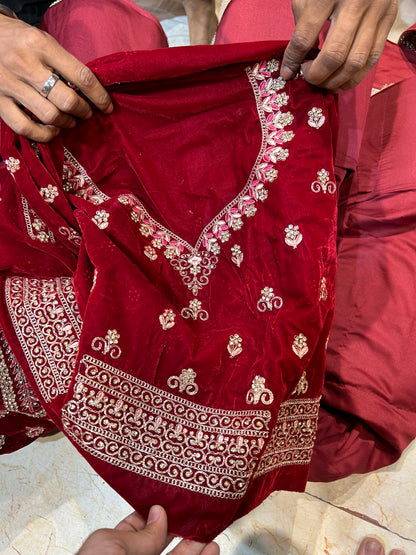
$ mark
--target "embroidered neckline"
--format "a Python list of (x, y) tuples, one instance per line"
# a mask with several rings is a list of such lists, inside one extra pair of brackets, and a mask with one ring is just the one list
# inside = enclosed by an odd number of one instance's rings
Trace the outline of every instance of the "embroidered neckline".
[[(293, 116), (290, 111), (282, 112), (281, 108), (287, 105), (289, 97), (283, 90), (286, 84), (283, 79), (271, 76), (279, 69), (279, 62), (274, 59), (260, 62), (245, 70), (254, 94), (261, 129), (262, 139), (260, 149), (244, 187), (203, 229), (194, 246), (162, 225), (150, 215), (139, 199), (131, 193), (118, 195), (118, 201), (130, 209), (130, 218), (139, 225), (140, 232), (155, 249), (161, 250), (173, 268), (179, 272), (183, 282), (195, 297), (208, 282), (211, 272), (216, 268), (222, 244), (229, 241), (234, 231), (238, 231), (244, 224), (246, 218), (253, 217), (257, 211), (259, 201), (263, 202), (269, 197), (265, 184), (275, 182), (278, 175), (277, 163), (287, 160), (290, 151), (282, 146), (293, 139), (295, 133), (284, 129), (293, 123)], [(65, 151), (64, 178), (64, 189), (88, 200), (97, 205), (109, 199), (92, 181), (84, 169), (66, 148)], [(151, 259), (156, 260), (157, 254)]]

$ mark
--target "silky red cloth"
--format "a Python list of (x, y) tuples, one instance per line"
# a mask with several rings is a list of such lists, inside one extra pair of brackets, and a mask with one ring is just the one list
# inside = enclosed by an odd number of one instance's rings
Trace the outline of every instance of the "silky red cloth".
[(261, 61), (282, 56), (284, 43), (265, 43), (125, 52), (108, 56), (89, 64), (113, 96), (115, 111), (109, 116), (98, 113), (49, 145), (32, 145), (3, 126), (1, 141), (2, 168), (1, 240), (3, 267), (1, 325), (9, 345), (52, 421), (63, 430), (92, 466), (142, 515), (156, 502), (167, 508), (171, 533), (208, 542), (231, 522), (253, 508), (275, 489), (303, 490), (307, 478), (323, 381), (325, 345), (332, 317), (335, 268), (335, 186), (333, 168), (334, 99), (298, 79), (285, 84), (278, 79), (278, 63)]

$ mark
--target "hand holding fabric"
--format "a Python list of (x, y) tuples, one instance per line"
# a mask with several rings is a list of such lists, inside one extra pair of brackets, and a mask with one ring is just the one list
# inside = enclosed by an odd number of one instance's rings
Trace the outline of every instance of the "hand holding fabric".
[[(0, 14), (0, 118), (17, 133), (36, 141), (46, 142), (52, 139), (59, 133), (59, 129), (75, 126), (75, 118), (86, 119), (92, 115), (92, 110), (87, 102), (61, 80), (57, 81), (46, 98), (39, 93), (52, 73), (57, 73), (70, 82), (87, 96), (95, 106), (107, 114), (112, 111), (111, 98), (88, 67), (84, 65), (65, 50), (48, 34), (19, 20)], [(36, 122), (23, 111), (22, 107), (27, 108), (40, 122)]]
[[(397, 13), (397, 0), (292, 0), (292, 9), (295, 17), (296, 27), (284, 56), (281, 74), (284, 79), (290, 79), (297, 73), (301, 64), (306, 80), (312, 84), (331, 89), (349, 89), (358, 84), (376, 63), (380, 57), (389, 32)], [(319, 35), (328, 19), (332, 22), (321, 50), (315, 60), (304, 62), (309, 52), (317, 44)]]
[[(96, 530), (86, 541), (79, 551), (77, 555), (94, 555), (98, 553), (102, 555), (158, 555), (165, 549), (171, 539), (167, 534), (168, 524), (165, 510), (161, 507), (156, 505), (151, 508), (149, 512), (147, 523), (135, 511), (118, 524), (114, 530), (108, 529)], [(193, 541), (183, 540), (169, 553), (176, 555), (219, 555), (219, 546), (213, 542), (207, 545)]]

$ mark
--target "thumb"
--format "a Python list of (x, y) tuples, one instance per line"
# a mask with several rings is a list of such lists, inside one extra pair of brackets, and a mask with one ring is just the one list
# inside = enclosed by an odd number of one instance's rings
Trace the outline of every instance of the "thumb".
[(129, 534), (125, 539), (127, 550), (127, 555), (159, 555), (165, 548), (169, 541), (167, 534), (168, 525), (166, 512), (160, 505), (154, 505), (150, 509), (145, 527), (141, 531)]

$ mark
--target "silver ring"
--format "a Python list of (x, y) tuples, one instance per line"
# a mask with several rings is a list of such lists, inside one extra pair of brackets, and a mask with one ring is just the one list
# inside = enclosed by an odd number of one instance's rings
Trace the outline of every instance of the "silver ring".
[(40, 92), (40, 94), (47, 99), (51, 91), (55, 85), (59, 80), (59, 76), (54, 73), (51, 74), (51, 75), (44, 84)]

